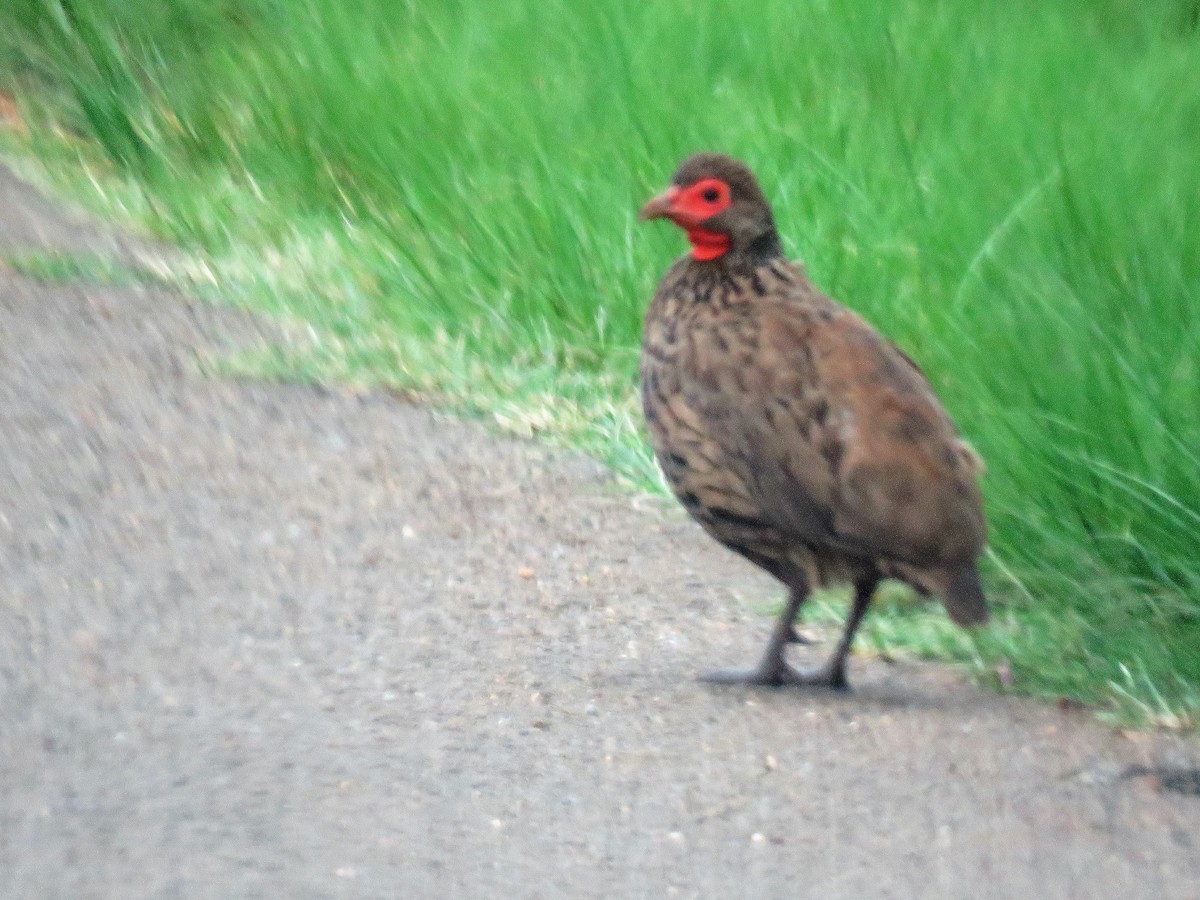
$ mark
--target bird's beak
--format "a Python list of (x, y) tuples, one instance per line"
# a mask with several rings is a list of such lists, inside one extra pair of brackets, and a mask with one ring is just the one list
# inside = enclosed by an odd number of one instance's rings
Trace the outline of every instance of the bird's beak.
[(671, 186), (665, 191), (652, 199), (642, 207), (639, 216), (640, 220), (648, 220), (656, 218), (671, 217), (674, 207), (675, 200), (680, 190), (678, 186)]

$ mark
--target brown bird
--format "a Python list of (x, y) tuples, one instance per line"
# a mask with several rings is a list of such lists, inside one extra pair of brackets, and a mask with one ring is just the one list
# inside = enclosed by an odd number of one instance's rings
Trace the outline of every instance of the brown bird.
[[(670, 267), (646, 315), (641, 367), (643, 407), (657, 459), (676, 497), (710, 535), (779, 579), (791, 592), (759, 666), (751, 672), (715, 672), (705, 679), (726, 683), (846, 686), (846, 656), (879, 581), (889, 576), (942, 599), (953, 621), (964, 626), (984, 625), (989, 614), (976, 563), (987, 539), (982, 497), (977, 481), (983, 463), (960, 436), (921, 370), (907, 355), (858, 316), (818, 291), (800, 265), (785, 260), (771, 208), (748, 167), (728, 156), (703, 152), (684, 161), (666, 191), (643, 206), (641, 219), (668, 218), (686, 231), (693, 250)], [(825, 666), (798, 672), (784, 658), (799, 610), (813, 588), (841, 580), (854, 585), (853, 602), (841, 640)]]

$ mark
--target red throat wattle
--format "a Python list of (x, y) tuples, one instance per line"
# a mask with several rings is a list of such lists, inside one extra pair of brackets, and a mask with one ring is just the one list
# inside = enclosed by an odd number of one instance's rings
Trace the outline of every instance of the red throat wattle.
[(708, 261), (719, 258), (729, 250), (731, 245), (731, 240), (728, 235), (695, 227), (687, 229), (687, 236), (693, 246), (692, 253), (694, 259), (701, 261)]

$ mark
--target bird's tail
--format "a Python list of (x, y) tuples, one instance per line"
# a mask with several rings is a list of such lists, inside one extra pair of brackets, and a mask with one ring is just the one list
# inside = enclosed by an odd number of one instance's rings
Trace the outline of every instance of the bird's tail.
[(989, 611), (977, 568), (973, 563), (946, 571), (945, 589), (943, 595), (946, 608), (952, 620), (957, 624), (964, 627), (981, 626), (989, 621)]

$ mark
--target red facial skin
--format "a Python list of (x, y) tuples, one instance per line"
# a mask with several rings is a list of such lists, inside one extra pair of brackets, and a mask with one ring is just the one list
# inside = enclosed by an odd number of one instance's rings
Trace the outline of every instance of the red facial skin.
[(732, 202), (730, 187), (723, 181), (716, 178), (708, 178), (683, 187), (673, 186), (663, 194), (647, 203), (640, 214), (643, 219), (665, 217), (670, 219), (685, 230), (693, 247), (692, 255), (696, 260), (705, 261), (717, 259), (729, 250), (732, 241), (728, 235), (702, 228), (702, 224), (730, 207)]

